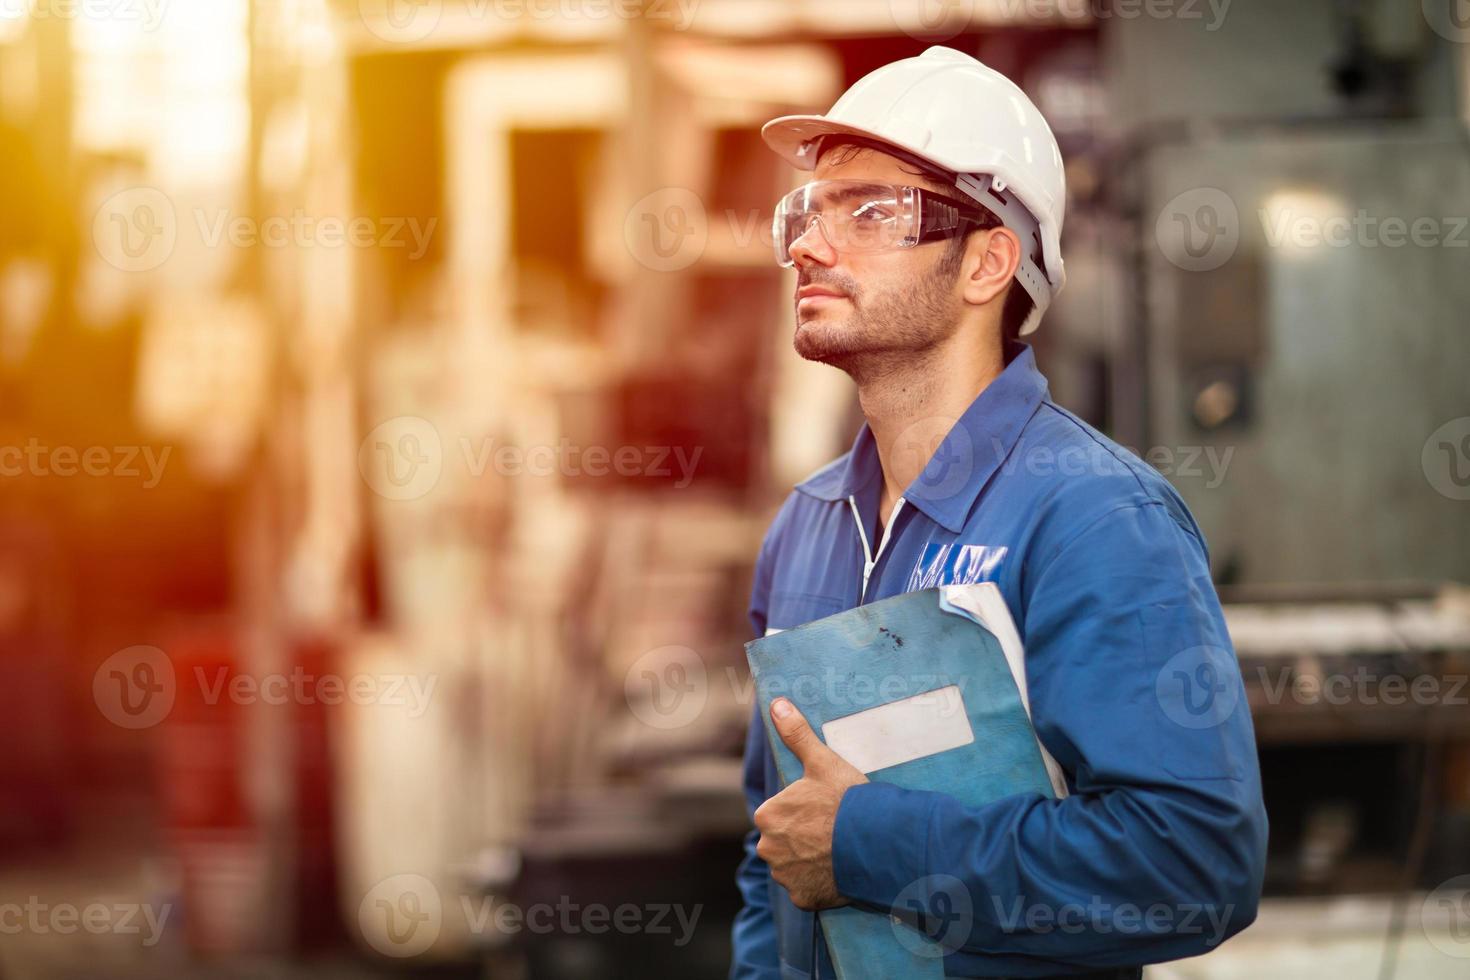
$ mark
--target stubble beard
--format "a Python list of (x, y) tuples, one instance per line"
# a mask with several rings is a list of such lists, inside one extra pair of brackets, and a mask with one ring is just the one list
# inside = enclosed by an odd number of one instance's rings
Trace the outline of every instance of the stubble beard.
[(830, 365), (846, 372), (859, 384), (928, 358), (954, 333), (958, 318), (950, 292), (959, 261), (949, 262), (948, 257), (905, 288), (870, 298), (855, 282), (803, 274), (801, 285), (813, 282), (835, 285), (847, 292), (848, 311), (827, 310), (825, 314), (798, 320), (792, 346), (805, 359)]

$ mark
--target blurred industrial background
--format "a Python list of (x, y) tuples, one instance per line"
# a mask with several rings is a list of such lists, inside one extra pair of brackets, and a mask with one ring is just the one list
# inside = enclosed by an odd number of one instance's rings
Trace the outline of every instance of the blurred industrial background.
[(799, 178), (759, 142), (759, 124), (781, 112), (821, 110), (861, 74), (938, 42), (968, 50), (1022, 85), (1052, 123), (1068, 165), (1067, 286), (1034, 341), (1055, 398), (1142, 455), (1176, 483), (1204, 528), (1255, 713), (1272, 830), (1267, 899), (1257, 925), (1207, 957), (1150, 970), (1149, 979), (1465, 977), (1470, 962), (1470, 643), (1470, 518), (1470, 8), (1451, 0), (0, 0), (0, 980), (115, 977), (722, 977), (744, 814), (738, 764), (751, 701), (742, 648), (750, 572), (766, 524), (790, 485), (846, 448), (860, 419), (847, 377), (790, 352), (792, 274), (770, 261), (770, 208)]

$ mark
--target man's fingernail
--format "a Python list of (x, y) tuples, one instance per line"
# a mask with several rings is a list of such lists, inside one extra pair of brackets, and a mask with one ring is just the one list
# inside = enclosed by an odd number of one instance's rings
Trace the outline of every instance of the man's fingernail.
[(773, 713), (777, 718), (782, 719), (786, 718), (792, 711), (792, 707), (789, 701), (784, 698), (778, 698), (773, 703), (772, 707)]

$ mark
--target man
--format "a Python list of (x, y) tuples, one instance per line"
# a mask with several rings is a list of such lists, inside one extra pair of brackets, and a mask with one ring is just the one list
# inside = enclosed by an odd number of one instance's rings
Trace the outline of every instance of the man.
[(758, 558), (750, 613), (758, 636), (906, 591), (949, 583), (995, 582), (1022, 640), (1033, 723), (1068, 792), (1058, 800), (1024, 793), (973, 809), (940, 792), (913, 791), (870, 780), (824, 745), (789, 701), (773, 703), (773, 724), (803, 764), (804, 777), (782, 791), (760, 717), (749, 726), (744, 785), (754, 824), (737, 877), (745, 903), (735, 925), (732, 977), (831, 977), (832, 967), (814, 910), (849, 904), (888, 914), (935, 881), (958, 881), (968, 908), (962, 934), (944, 936), (948, 975), (1000, 977), (1138, 977), (1140, 965), (1204, 953), (1252, 922), (1261, 888), (1267, 827), (1250, 720), (1199, 529), (1172, 488), (1156, 472), (1054, 403), (1021, 336), (1033, 330), (1063, 281), (1059, 242), (1065, 192), (1060, 154), (1044, 120), (1019, 88), (967, 55), (938, 46), (857, 81), (826, 116), (784, 116), (763, 127), (766, 143), (816, 179), (782, 199), (775, 220), (777, 260), (798, 270), (794, 346), (801, 356), (838, 367), (853, 377), (866, 420), (850, 451), (797, 486), (775, 518)]

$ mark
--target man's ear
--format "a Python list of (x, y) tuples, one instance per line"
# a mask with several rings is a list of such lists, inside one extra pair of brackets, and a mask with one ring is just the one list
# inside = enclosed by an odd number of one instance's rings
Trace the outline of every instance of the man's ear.
[(999, 227), (972, 234), (966, 246), (962, 295), (967, 304), (980, 305), (1001, 301), (1019, 266), (1021, 254), (1021, 243), (1016, 233), (1007, 228)]

